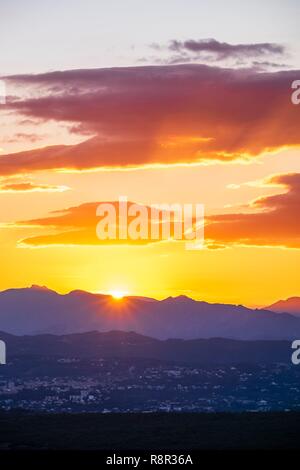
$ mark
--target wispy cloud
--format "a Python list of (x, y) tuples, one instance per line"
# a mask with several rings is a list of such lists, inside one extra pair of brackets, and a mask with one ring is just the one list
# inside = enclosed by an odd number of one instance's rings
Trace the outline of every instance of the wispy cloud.
[[(206, 64), (216, 64), (239, 67), (243, 66), (252, 67), (258, 67), (263, 68), (267, 69), (277, 67), (283, 68), (287, 65), (281, 63), (283, 59), (288, 56), (286, 47), (280, 44), (264, 42), (262, 43), (245, 43), (233, 44), (226, 42), (222, 42), (212, 38), (207, 39), (194, 39), (180, 40), (174, 39), (165, 44), (152, 43), (150, 46), (155, 55), (141, 59), (140, 62), (164, 64), (201, 63)], [(280, 58), (281, 62), (277, 63)]]
[(271, 186), (277, 185), (283, 187), (286, 191), (276, 195), (260, 197), (248, 205), (247, 212), (215, 215), (208, 217), (208, 224), (206, 228), (206, 237), (218, 243), (231, 244), (257, 245), (262, 246), (280, 246), (290, 248), (300, 248), (300, 220), (298, 216), (300, 204), (300, 173), (291, 173), (289, 174), (282, 174), (271, 177), (268, 181)]
[(71, 188), (64, 186), (60, 186), (43, 184), (39, 184), (30, 182), (14, 183), (4, 183), (0, 184), (0, 193), (11, 193), (34, 192), (63, 192)]
[(271, 54), (282, 55), (285, 53), (285, 49), (283, 45), (272, 43), (262, 43), (240, 44), (232, 44), (218, 41), (215, 39), (208, 39), (196, 40), (190, 39), (185, 41), (172, 40), (168, 46), (168, 50), (176, 52), (190, 52), (198, 54), (207, 53), (214, 57), (217, 60), (223, 60), (229, 58), (243, 58), (267, 56)]

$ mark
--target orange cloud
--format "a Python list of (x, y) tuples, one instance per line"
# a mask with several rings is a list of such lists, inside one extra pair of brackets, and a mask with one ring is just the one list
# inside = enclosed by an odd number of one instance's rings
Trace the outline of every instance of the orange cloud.
[(87, 140), (77, 145), (49, 147), (0, 156), (0, 176), (50, 169), (85, 170), (99, 168), (135, 167), (160, 164), (189, 164), (216, 160), (226, 162), (234, 160), (255, 158), (262, 153), (288, 147), (300, 146), (300, 114), (297, 106), (293, 106), (290, 99), (292, 81), (299, 77), (299, 72), (295, 71), (272, 73), (259, 73), (254, 70), (237, 70), (192, 64), (186, 65), (64, 71), (37, 75), (22, 75), (6, 78), (11, 82), (23, 86), (26, 91), (26, 97), (10, 98), (4, 108), (30, 119), (67, 123), (74, 132), (90, 135)]
[(283, 193), (259, 198), (249, 205), (248, 209), (256, 212), (248, 213), (237, 213), (216, 215), (208, 217), (208, 224), (206, 227), (206, 237), (218, 243), (233, 243), (249, 245), (268, 246), (279, 246), (291, 248), (300, 248), (300, 221), (299, 217), (300, 201), (300, 173), (289, 173), (275, 176), (269, 179), (269, 183), (281, 185), (287, 190)]
[[(98, 238), (96, 229), (99, 222), (105, 218), (106, 212), (101, 215), (97, 215), (97, 208), (101, 202), (95, 202), (87, 203), (60, 211), (52, 212), (50, 217), (17, 222), (16, 226), (33, 226), (43, 228), (53, 229), (54, 233), (49, 233), (24, 239), (20, 244), (31, 246), (64, 245), (88, 245), (111, 244), (124, 244), (143, 245), (177, 237), (179, 223), (181, 228), (183, 236), (182, 240), (188, 240), (184, 234), (185, 227), (183, 222), (178, 222), (177, 214), (176, 210), (157, 208), (155, 212), (151, 207), (133, 203), (128, 201), (125, 206), (127, 215), (127, 222), (126, 235), (124, 239), (119, 236), (124, 219), (119, 218), (120, 212), (119, 201), (103, 202), (101, 204), (110, 204), (114, 209), (116, 217), (115, 221), (116, 233), (116, 239), (107, 238), (102, 240)], [(130, 237), (128, 229), (132, 221), (137, 221), (137, 216), (141, 223), (146, 225), (147, 229), (147, 238), (138, 238), (135, 240)], [(133, 209), (133, 205), (138, 211), (134, 215), (129, 211)], [(152, 232), (151, 224), (155, 224), (156, 230)], [(140, 231), (139, 226), (136, 231)]]
[(0, 184), (0, 193), (5, 192), (13, 193), (22, 192), (60, 192), (68, 190), (69, 188), (65, 186), (61, 186), (42, 184), (38, 184), (29, 182), (25, 182), (23, 183), (8, 183)]
[[(300, 173), (293, 173), (273, 176), (267, 181), (271, 185), (279, 185), (285, 188), (285, 192), (270, 196), (260, 197), (248, 205), (246, 212), (206, 216), (205, 234), (206, 248), (211, 249), (223, 249), (232, 244), (240, 244), (256, 246), (274, 246), (292, 248), (300, 248), (300, 220), (298, 216), (300, 205)], [(124, 240), (99, 240), (96, 233), (96, 227), (99, 220), (96, 213), (99, 202), (90, 202), (71, 208), (53, 212), (50, 217), (17, 222), (19, 226), (34, 226), (53, 230), (53, 233), (49, 233), (24, 239), (22, 243), (29, 246), (64, 245), (132, 244), (146, 244), (161, 241), (163, 237), (157, 239), (150, 236), (145, 240), (132, 240), (128, 238)], [(146, 215), (148, 223), (148, 233), (151, 234), (151, 220), (159, 224), (159, 232), (161, 235), (165, 222), (164, 216), (168, 212), (160, 210), (158, 219), (154, 219), (149, 206), (138, 205), (138, 207), (146, 209)], [(174, 238), (176, 213), (168, 210), (171, 222), (170, 238)], [(119, 202), (109, 202), (115, 206), (117, 221), (117, 234), (119, 229)], [(135, 219), (135, 216), (128, 216), (128, 224)], [(127, 211), (134, 202), (128, 202)]]

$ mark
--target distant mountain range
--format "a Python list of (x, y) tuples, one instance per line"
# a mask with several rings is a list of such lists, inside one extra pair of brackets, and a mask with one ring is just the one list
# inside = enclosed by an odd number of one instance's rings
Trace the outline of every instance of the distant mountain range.
[(300, 316), (300, 297), (292, 297), (286, 300), (281, 300), (275, 303), (268, 307), (267, 308), (268, 310), (279, 313), (289, 313), (295, 315)]
[(193, 300), (185, 296), (171, 297), (161, 301), (153, 299), (138, 297), (127, 297), (121, 300), (115, 300), (108, 295), (94, 294), (77, 290), (64, 295), (59, 294), (44, 287), (32, 286), (31, 288), (11, 289), (0, 292), (0, 330), (18, 335), (57, 334), (58, 335), (91, 331), (107, 332), (112, 330), (131, 331), (158, 339), (178, 338), (189, 339), (221, 337), (226, 338), (245, 340), (287, 340), (300, 338), (300, 318), (286, 313), (280, 314), (265, 310), (253, 310), (242, 306), (218, 304), (212, 304)]
[(56, 357), (71, 358), (98, 358), (147, 359), (179, 363), (194, 364), (229, 364), (246, 363), (251, 364), (262, 363), (266, 364), (275, 362), (290, 363), (292, 349), (289, 341), (242, 341), (218, 338), (210, 339), (184, 340), (177, 339), (159, 340), (130, 332), (113, 331), (108, 333), (91, 332), (61, 336), (51, 335), (18, 336), (0, 332), (0, 336), (6, 343), (10, 358), (17, 357), (27, 358), (32, 360), (36, 357), (47, 357), (47, 359)]

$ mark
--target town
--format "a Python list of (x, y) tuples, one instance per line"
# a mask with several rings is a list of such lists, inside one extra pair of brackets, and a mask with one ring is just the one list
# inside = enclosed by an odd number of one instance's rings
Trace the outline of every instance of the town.
[(200, 366), (169, 363), (148, 359), (100, 358), (42, 358), (15, 358), (0, 370), (0, 409), (7, 411), (17, 409), (39, 412), (98, 412), (105, 413), (128, 412), (206, 412), (299, 410), (300, 370), (291, 364), (279, 363), (270, 365), (254, 364)]

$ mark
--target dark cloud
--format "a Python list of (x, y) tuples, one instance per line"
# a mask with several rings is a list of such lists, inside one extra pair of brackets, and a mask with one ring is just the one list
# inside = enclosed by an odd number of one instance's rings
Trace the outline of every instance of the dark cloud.
[(171, 40), (169, 47), (170, 51), (180, 52), (185, 51), (198, 54), (201, 53), (207, 53), (214, 56), (216, 60), (222, 60), (230, 58), (258, 57), (272, 54), (283, 55), (286, 49), (280, 44), (268, 43), (237, 44), (231, 44), (224, 42), (220, 42), (214, 39), (194, 40), (190, 39), (185, 41)]
[[(215, 160), (223, 162), (256, 157), (261, 153), (300, 145), (299, 123), (300, 119), (299, 109), (290, 102), (291, 82), (299, 77), (299, 71), (260, 73), (254, 70), (237, 70), (191, 64), (182, 65), (83, 70), (76, 70), (35, 75), (21, 75), (7, 78), (32, 92), (32, 97), (8, 101), (6, 108), (25, 118), (67, 124), (75, 131), (94, 136), (77, 145), (48, 147), (2, 156), (0, 160), (0, 176), (49, 169), (77, 169), (133, 167), (160, 164), (189, 164)], [(34, 91), (37, 86), (39, 92), (35, 95)]]

